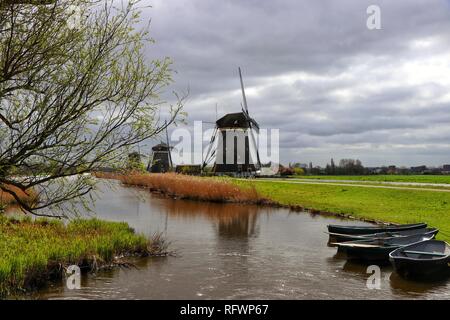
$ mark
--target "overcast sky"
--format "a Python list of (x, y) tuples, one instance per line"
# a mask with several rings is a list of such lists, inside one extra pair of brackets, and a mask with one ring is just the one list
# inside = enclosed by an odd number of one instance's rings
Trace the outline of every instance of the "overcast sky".
[[(202, 0), (150, 0), (151, 8), (144, 11), (144, 19), (152, 18), (151, 33), (157, 43), (147, 49), (149, 57), (172, 56), (177, 71), (175, 89), (181, 91), (190, 88), (190, 95), (185, 107), (190, 127), (194, 120), (215, 121), (215, 103), (220, 115), (240, 111), (241, 98), (237, 66), (242, 66), (250, 114), (265, 128), (280, 128), (281, 162), (298, 162), (325, 165), (332, 156), (336, 160), (344, 157), (360, 158), (365, 166), (388, 165), (441, 165), (450, 161), (450, 2), (446, 0), (340, 0), (310, 1)], [(367, 17), (366, 8), (372, 4), (380, 5), (382, 30), (369, 30), (366, 25)]]

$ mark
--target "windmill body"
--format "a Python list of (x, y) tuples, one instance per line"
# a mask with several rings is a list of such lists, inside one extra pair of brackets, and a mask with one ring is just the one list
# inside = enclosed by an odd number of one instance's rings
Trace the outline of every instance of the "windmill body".
[(154, 173), (163, 173), (171, 171), (172, 164), (171, 161), (170, 149), (171, 149), (169, 145), (164, 143), (160, 143), (152, 147), (152, 153), (149, 164), (148, 163), (147, 171)]
[[(248, 176), (254, 175), (261, 168), (258, 150), (253, 132), (259, 130), (259, 126), (257, 122), (249, 116), (246, 98), (240, 68), (239, 70), (243, 100), (243, 107), (241, 112), (227, 114), (216, 121), (216, 129), (211, 141), (205, 160), (203, 164), (203, 168), (207, 165), (208, 159), (215, 156), (215, 162), (212, 170), (214, 174), (219, 175)], [(212, 151), (212, 146), (215, 142), (217, 140), (216, 148)]]
[(217, 128), (218, 140), (216, 152), (216, 160), (212, 171), (217, 174), (239, 174), (254, 173), (256, 170), (255, 162), (250, 151), (250, 129), (245, 113), (241, 112), (237, 113), (228, 114), (221, 118), (216, 122)]

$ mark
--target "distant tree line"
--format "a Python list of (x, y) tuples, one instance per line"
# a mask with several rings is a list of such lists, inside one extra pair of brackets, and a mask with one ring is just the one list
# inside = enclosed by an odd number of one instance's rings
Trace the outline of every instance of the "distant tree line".
[(335, 164), (334, 159), (331, 159), (330, 163), (327, 164), (325, 168), (317, 166), (315, 168), (311, 162), (307, 165), (299, 163), (290, 163), (287, 167), (280, 165), (280, 169), (279, 173), (284, 176), (291, 175), (302, 175), (306, 174), (315, 175), (359, 175), (368, 174), (369, 172), (362, 164), (362, 162), (358, 159), (341, 159), (338, 165)]
[(303, 174), (312, 175), (365, 175), (380, 174), (384, 175), (388, 174), (392, 175), (396, 174), (405, 175), (413, 174), (412, 175), (422, 174), (427, 175), (427, 174), (438, 175), (442, 174), (446, 175), (450, 175), (450, 164), (445, 164), (439, 167), (428, 167), (424, 165), (409, 167), (402, 166), (398, 167), (394, 165), (374, 167), (364, 167), (362, 163), (359, 159), (341, 159), (337, 166), (333, 158), (325, 167), (313, 166), (312, 161), (308, 164), (296, 163), (291, 163), (287, 166), (280, 165), (280, 169), (279, 174), (284, 176), (293, 175), (305, 175)]
[(332, 158), (330, 163), (326, 165), (325, 170), (325, 174), (330, 175), (361, 175), (366, 173), (366, 170), (359, 159), (341, 159), (338, 166), (336, 166), (333, 159)]

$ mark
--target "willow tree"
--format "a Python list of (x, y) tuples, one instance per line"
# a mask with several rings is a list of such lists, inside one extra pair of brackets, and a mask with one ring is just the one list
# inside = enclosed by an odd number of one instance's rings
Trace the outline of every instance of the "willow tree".
[[(39, 0), (19, 1), (0, 0), (0, 187), (3, 192), (12, 195), (24, 211), (39, 215), (66, 216), (75, 210), (74, 200), (90, 193), (95, 188), (89, 173), (102, 167), (116, 165), (127, 159), (129, 151), (137, 144), (159, 133), (179, 118), (183, 99), (177, 96), (174, 104), (167, 104), (160, 98), (172, 81), (171, 59), (150, 60), (145, 57), (144, 50), (154, 42), (149, 36), (149, 27), (139, 27), (142, 23), (138, 1)], [(33, 203), (24, 201), (20, 191), (37, 193), (37, 200)], [(165, 122), (159, 121), (161, 111), (166, 117)]]

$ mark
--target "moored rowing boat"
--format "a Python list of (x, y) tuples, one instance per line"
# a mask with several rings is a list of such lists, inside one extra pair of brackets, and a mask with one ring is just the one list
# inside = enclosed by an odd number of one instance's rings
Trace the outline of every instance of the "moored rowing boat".
[(353, 235), (368, 234), (378, 233), (383, 232), (392, 232), (408, 230), (420, 229), (428, 227), (426, 223), (416, 223), (414, 224), (393, 225), (377, 226), (356, 226), (334, 225), (328, 225), (328, 232), (332, 233)]
[(429, 240), (399, 248), (389, 254), (389, 258), (396, 272), (405, 277), (424, 277), (428, 278), (444, 276), (448, 276), (450, 272), (450, 246), (446, 242), (437, 240)]
[(440, 230), (436, 228), (423, 228), (419, 229), (406, 230), (393, 232), (383, 232), (371, 234), (364, 234), (358, 235), (346, 234), (332, 233), (328, 232), (330, 239), (330, 244), (334, 244), (347, 241), (367, 240), (376, 239), (387, 239), (391, 238), (404, 237), (416, 235), (431, 235), (435, 236)]

